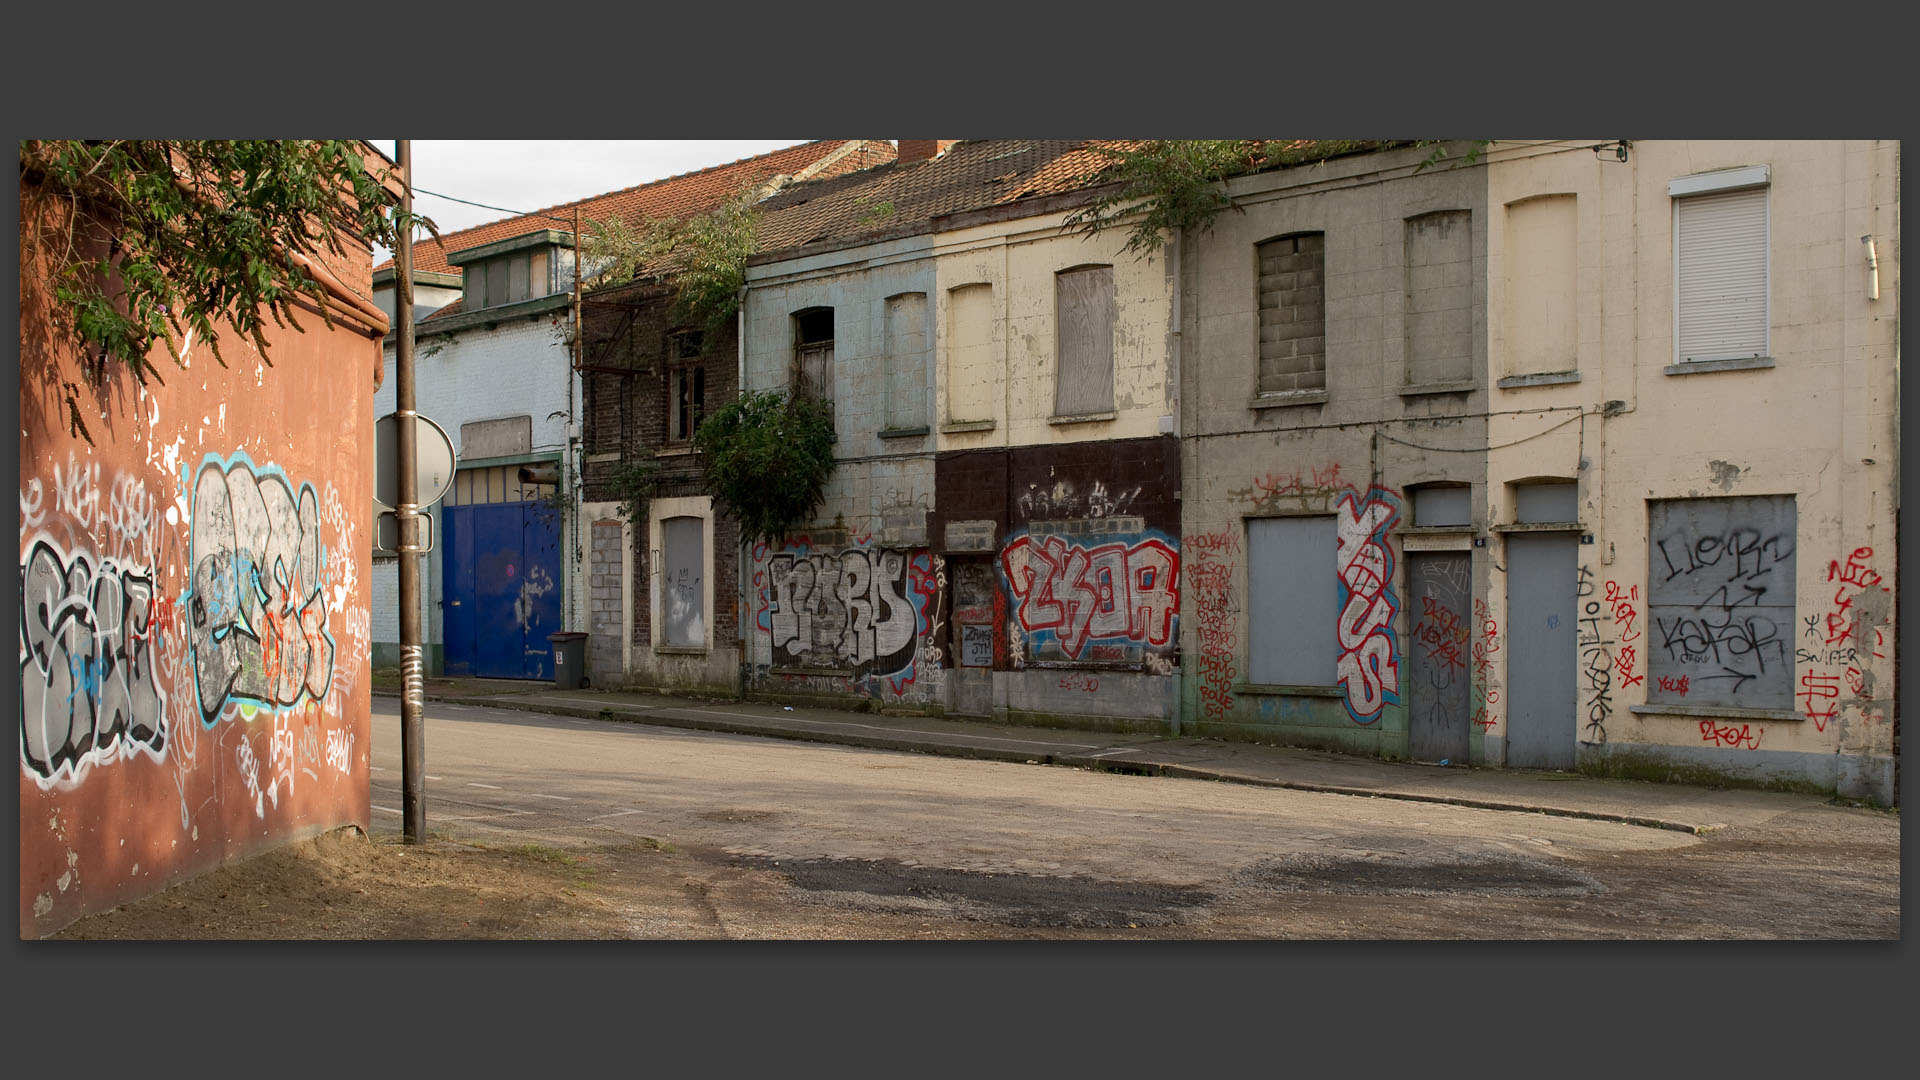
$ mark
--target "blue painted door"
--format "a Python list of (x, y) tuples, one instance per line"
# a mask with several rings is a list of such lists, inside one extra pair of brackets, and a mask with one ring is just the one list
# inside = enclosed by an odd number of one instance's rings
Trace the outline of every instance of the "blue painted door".
[(553, 676), (550, 634), (560, 631), (560, 552), (557, 517), (531, 502), (449, 506), (444, 512), (446, 550), (443, 587), (446, 672), (450, 675), (550, 680)]

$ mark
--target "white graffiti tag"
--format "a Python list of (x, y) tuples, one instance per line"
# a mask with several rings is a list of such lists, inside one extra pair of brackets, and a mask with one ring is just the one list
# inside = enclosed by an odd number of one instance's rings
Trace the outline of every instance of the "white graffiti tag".
[(22, 568), (21, 651), (21, 751), (24, 764), (38, 782), (79, 778), (89, 763), (109, 761), (144, 750), (158, 758), (166, 744), (166, 697), (156, 684), (153, 666), (154, 588), (150, 570), (123, 567), (108, 559), (95, 568), (84, 554), (65, 558), (49, 539), (35, 542)]
[(316, 494), (310, 484), (302, 485), (297, 497), (277, 470), (256, 470), (242, 454), (229, 465), (212, 456), (202, 466), (194, 491), (189, 565), (193, 575), (186, 616), (203, 722), (213, 724), (230, 697), (279, 706), (294, 705), (306, 695), (322, 700), (331, 684), (334, 649), (320, 577), (322, 557)]

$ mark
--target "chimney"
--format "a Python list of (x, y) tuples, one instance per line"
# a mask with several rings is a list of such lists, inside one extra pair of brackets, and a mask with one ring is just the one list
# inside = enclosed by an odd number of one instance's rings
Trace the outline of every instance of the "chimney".
[(930, 159), (938, 156), (960, 140), (897, 140), (897, 162), (903, 164)]

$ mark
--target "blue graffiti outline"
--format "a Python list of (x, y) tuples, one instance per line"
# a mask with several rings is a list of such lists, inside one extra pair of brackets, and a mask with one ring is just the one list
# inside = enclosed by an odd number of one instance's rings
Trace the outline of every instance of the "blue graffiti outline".
[[(1351, 506), (1354, 520), (1364, 517), (1370, 506), (1377, 502), (1387, 507), (1389, 514), (1367, 533), (1367, 543), (1377, 543), (1384, 555), (1383, 582), (1379, 596), (1387, 600), (1391, 611), (1390, 617), (1374, 633), (1385, 634), (1389, 648), (1388, 656), (1396, 672), (1402, 656), (1394, 626), (1402, 606), (1396, 589), (1396, 561), (1388, 531), (1399, 519), (1402, 508), (1398, 496), (1384, 486), (1372, 485), (1363, 493), (1349, 484), (1335, 502), (1336, 514), (1343, 514), (1342, 505)], [(1380, 721), (1388, 705), (1399, 706), (1398, 676), (1390, 687), (1383, 671), (1374, 670), (1381, 689), (1381, 703), (1373, 713), (1364, 715), (1356, 711), (1344, 677), (1335, 683), (1342, 688), (1342, 703), (1352, 720), (1358, 725), (1366, 726)], [(1336, 565), (1337, 599), (1337, 619), (1343, 619), (1352, 592)], [(1335, 630), (1336, 659), (1344, 653), (1339, 638), (1339, 624), (1337, 620)]]
[[(1099, 637), (1089, 635), (1082, 644), (1082, 655), (1098, 644), (1120, 642), (1141, 648), (1143, 654), (1164, 651), (1169, 655), (1177, 653), (1184, 592), (1180, 585), (1180, 572), (1183, 553), (1178, 539), (1157, 528), (1147, 528), (1138, 533), (1120, 533), (1102, 534), (1098, 546), (1118, 542), (1129, 549), (1148, 540), (1155, 540), (1167, 546), (1174, 554), (1176, 562), (1171, 574), (1175, 607), (1170, 615), (1167, 644), (1158, 646), (1132, 638), (1129, 633), (1111, 634)], [(1034, 657), (1045, 644), (1058, 642), (1059, 631), (1051, 628), (1029, 631), (1021, 624), (1018, 611), (1023, 601), (1013, 589), (1003, 561), (1004, 552), (1025, 538), (1031, 546), (1039, 546), (1028, 528), (1010, 532), (992, 560), (995, 580), (1007, 603), (1008, 621), (1028, 640), (1028, 658)], [(1092, 664), (1103, 663), (1092, 659), (1071, 660), (1071, 662)], [(1086, 537), (1061, 537), (1072, 542), (1083, 542)], [(1064, 645), (1058, 651), (1065, 657)], [(1062, 535), (1049, 532), (1046, 536)]]
[[(190, 624), (197, 561), (193, 543), (193, 523), (197, 518), (198, 478), (211, 468), (220, 468), (222, 481), (243, 462), (257, 483), (262, 476), (276, 477), (292, 494), (296, 512), (307, 494), (313, 497), (318, 530), (320, 504), (319, 493), (310, 481), (304, 481), (295, 489), (284, 468), (275, 464), (257, 465), (244, 448), (224, 457), (211, 451), (204, 455), (196, 471), (184, 460), (181, 467), (182, 484), (191, 502), (187, 524), (188, 537), (187, 586), (178, 599), (179, 609)], [(313, 695), (303, 679), (293, 702), (283, 704), (235, 689), (231, 682), (223, 693), (219, 707), (210, 714), (198, 699), (200, 665), (198, 639), (189, 625), (186, 635), (195, 676), (194, 692), (204, 728), (211, 731), (226, 713), (226, 706), (236, 701), (273, 715), (292, 711), (310, 697), (317, 702), (323, 695)], [(243, 583), (249, 581), (269, 606), (275, 597), (263, 587), (258, 566), (254, 565), (251, 552), (237, 553), (237, 571)], [(320, 575), (327, 562), (328, 547), (320, 538), (314, 580), (316, 595), (325, 611), (324, 580)], [(320, 631), (332, 657), (338, 657), (338, 644), (331, 633), (331, 619), (322, 617)], [(292, 614), (295, 624), (301, 626), (299, 614), (311, 600), (299, 604), (290, 596), (281, 616)], [(213, 641), (222, 641), (239, 625), (237, 620), (211, 633)], [(293, 569), (281, 562), (279, 569), (288, 570), (286, 581), (295, 581), (300, 558), (296, 553)], [(248, 637), (260, 639), (247, 627)]]

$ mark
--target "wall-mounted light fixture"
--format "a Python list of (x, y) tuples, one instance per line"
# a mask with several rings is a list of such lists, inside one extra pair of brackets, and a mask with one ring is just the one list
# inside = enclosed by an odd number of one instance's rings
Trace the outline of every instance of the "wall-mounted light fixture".
[(1600, 143), (1589, 147), (1599, 161), (1612, 160), (1625, 163), (1629, 157), (1630, 141), (1622, 139), (1609, 143)]
[(1866, 248), (1867, 261), (1869, 270), (1869, 277), (1868, 300), (1874, 301), (1879, 299), (1879, 287), (1877, 267), (1877, 254), (1872, 236), (1869, 234), (1861, 237), (1861, 239)]

